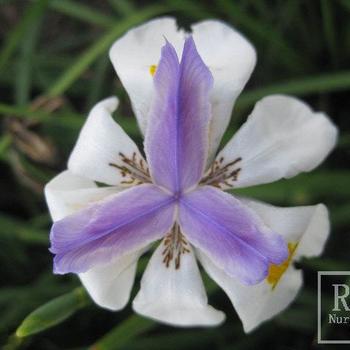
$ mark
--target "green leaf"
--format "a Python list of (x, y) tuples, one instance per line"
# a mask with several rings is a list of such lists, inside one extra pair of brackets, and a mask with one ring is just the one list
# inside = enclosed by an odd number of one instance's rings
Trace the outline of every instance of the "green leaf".
[[(14, 106), (7, 104), (0, 103), (0, 116), (7, 117), (18, 117), (26, 119), (26, 118), (31, 119), (38, 121), (45, 121), (49, 119), (53, 114), (46, 112), (42, 110), (38, 110), (34, 111), (27, 107), (19, 106)], [(71, 124), (75, 127), (81, 127), (84, 121), (83, 116), (76, 113), (68, 112), (62, 113), (55, 113), (55, 115), (62, 123), (67, 125)]]
[(0, 137), (0, 159), (5, 160), (7, 159), (7, 151), (9, 148), (12, 142), (11, 136), (9, 134), (5, 134)]
[(49, 0), (38, 0), (29, 5), (25, 12), (24, 16), (14, 29), (10, 33), (7, 37), (0, 53), (0, 71), (2, 70), (9, 60), (21, 41), (22, 36), (28, 29), (34, 23), (42, 16), (45, 11), (48, 1)]
[(301, 79), (289, 80), (285, 82), (275, 84), (261, 88), (242, 93), (236, 104), (236, 108), (244, 108), (250, 106), (263, 97), (272, 94), (290, 94), (302, 96), (309, 94), (330, 92), (348, 89), (350, 88), (350, 71), (344, 71), (342, 72), (321, 74), (317, 76), (306, 77)]
[(110, 62), (107, 56), (105, 57), (101, 57), (96, 63), (96, 65), (93, 79), (91, 79), (91, 87), (89, 93), (87, 97), (87, 104), (90, 110), (91, 107), (98, 101), (102, 99), (103, 89), (105, 86), (108, 68), (110, 68)]
[(71, 292), (54, 299), (35, 310), (26, 317), (16, 331), (17, 337), (26, 337), (43, 331), (60, 323), (77, 311), (90, 303), (90, 299), (83, 288), (81, 287), (75, 289)]
[[(76, 287), (76, 281), (59, 279), (49, 270), (37, 275), (36, 278), (29, 283), (18, 285), (8, 286), (4, 285), (0, 290), (0, 307), (1, 313), (0, 334), (7, 334), (14, 329), (16, 329), (21, 322), (28, 314), (39, 306), (58, 296), (71, 291)], [(28, 278), (28, 268), (23, 266), (23, 269), (20, 269), (19, 274), (22, 278)], [(14, 260), (14, 256), (10, 256), (13, 261), (10, 261), (12, 268), (21, 267)], [(37, 262), (33, 261), (33, 256), (31, 256), (31, 264), (33, 268), (38, 268)], [(2, 271), (6, 274), (6, 265), (2, 264)]]
[(26, 222), (17, 219), (17, 218), (1, 213), (0, 216), (0, 238), (15, 239), (21, 242), (30, 244), (41, 245), (48, 245), (48, 235), (46, 230), (40, 230), (30, 225)]
[(91, 8), (88, 6), (74, 1), (66, 0), (53, 0), (49, 3), (50, 8), (79, 20), (105, 28), (110, 28), (116, 23), (116, 19), (108, 15), (101, 13), (95, 8)]
[(336, 36), (334, 20), (333, 10), (331, 1), (327, 0), (321, 0), (321, 9), (323, 24), (324, 33), (328, 48), (333, 60), (333, 62), (337, 63), (337, 53)]
[(305, 66), (305, 58), (302, 56), (293, 48), (289, 44), (283, 37), (281, 33), (268, 23), (252, 16), (249, 12), (242, 9), (239, 4), (229, 0), (218, 0), (217, 3), (219, 10), (230, 18), (233, 23), (241, 25), (242, 29), (246, 31), (256, 38), (262, 41), (266, 44), (270, 44), (275, 48), (278, 55), (278, 59), (285, 64), (285, 66), (293, 70), (295, 70)]
[(133, 339), (142, 334), (156, 327), (158, 325), (154, 321), (141, 317), (137, 315), (132, 315), (126, 320), (122, 322), (94, 344), (87, 349), (92, 350), (117, 350), (121, 349)]
[(239, 189), (234, 189), (230, 191), (232, 193), (268, 201), (279, 203), (283, 202), (294, 205), (308, 204), (313, 200), (319, 199), (323, 196), (348, 199), (350, 195), (350, 188), (348, 185), (350, 174), (348, 171), (320, 171), (312, 174), (301, 174), (291, 179), (286, 180), (282, 180), (269, 184), (260, 185), (252, 187)]
[(16, 100), (18, 105), (24, 105), (29, 102), (31, 89), (32, 79), (31, 81), (34, 59), (34, 53), (35, 47), (39, 38), (42, 21), (42, 17), (40, 17), (35, 21), (34, 21), (25, 33), (21, 39), (20, 52), (19, 57), (16, 63), (16, 69), (15, 84)]
[(114, 41), (128, 29), (133, 26), (167, 10), (164, 6), (151, 6), (135, 13), (129, 17), (121, 21), (117, 24), (85, 52), (81, 55), (75, 63), (65, 71), (57, 81), (52, 85), (47, 94), (49, 96), (54, 97), (60, 95), (65, 92), (94, 61), (100, 56), (105, 53)]
[(134, 5), (133, 1), (129, 0), (108, 0), (109, 4), (114, 8), (117, 13), (123, 16), (125, 16), (129, 15), (133, 12), (136, 11), (135, 5)]

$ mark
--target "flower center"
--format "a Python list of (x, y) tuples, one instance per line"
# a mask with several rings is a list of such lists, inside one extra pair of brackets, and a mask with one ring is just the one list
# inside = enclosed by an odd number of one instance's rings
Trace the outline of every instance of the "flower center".
[(163, 257), (163, 262), (168, 269), (173, 261), (176, 270), (180, 269), (181, 261), (181, 257), (182, 255), (190, 252), (190, 246), (186, 239), (182, 233), (178, 224), (179, 223), (175, 223), (173, 227), (169, 233), (165, 237), (162, 243), (164, 245), (164, 249), (162, 253)]

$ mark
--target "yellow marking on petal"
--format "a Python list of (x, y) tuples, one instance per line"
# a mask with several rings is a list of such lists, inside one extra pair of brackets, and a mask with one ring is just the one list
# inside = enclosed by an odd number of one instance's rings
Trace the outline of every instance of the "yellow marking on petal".
[(298, 243), (293, 243), (289, 242), (288, 245), (289, 255), (287, 259), (282, 263), (278, 265), (272, 264), (271, 264), (269, 268), (269, 272), (267, 278), (267, 282), (271, 284), (272, 291), (273, 290), (274, 290), (279, 281), (289, 266), (295, 253)]
[(156, 72), (157, 66), (158, 65), (151, 65), (149, 69), (149, 71), (152, 77), (153, 77)]

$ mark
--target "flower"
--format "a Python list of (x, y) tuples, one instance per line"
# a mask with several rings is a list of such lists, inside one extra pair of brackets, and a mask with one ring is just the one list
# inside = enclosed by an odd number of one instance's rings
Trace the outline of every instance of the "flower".
[[(329, 228), (327, 212), (324, 206), (292, 208), (277, 208), (229, 194), (223, 190), (271, 182), (313, 169), (325, 158), (335, 144), (337, 131), (326, 115), (314, 112), (302, 102), (291, 97), (277, 95), (264, 98), (256, 106), (247, 121), (215, 158), (221, 137), (227, 126), (234, 102), (252, 72), (256, 58), (254, 48), (236, 31), (219, 21), (205, 21), (193, 26), (191, 36), (177, 29), (174, 19), (164, 18), (149, 22), (128, 32), (112, 46), (110, 53), (111, 60), (129, 96), (140, 127), (145, 136), (145, 151), (147, 162), (133, 142), (110, 116), (118, 104), (117, 98), (109, 98), (97, 104), (90, 113), (68, 162), (68, 169), (47, 184), (45, 194), (54, 223), (51, 232), (51, 251), (54, 255), (54, 272), (61, 273), (76, 272), (95, 302), (106, 309), (119, 310), (128, 302), (136, 271), (137, 260), (155, 240), (161, 240), (150, 260), (142, 278), (140, 290), (133, 302), (134, 310), (143, 315), (172, 325), (216, 325), (224, 320), (225, 314), (209, 306), (195, 256), (199, 259), (205, 270), (228, 294), (248, 331), (280, 311), (293, 299), (301, 285), (301, 275), (291, 264), (292, 259), (321, 253)], [(110, 185), (102, 187), (95, 183)]]

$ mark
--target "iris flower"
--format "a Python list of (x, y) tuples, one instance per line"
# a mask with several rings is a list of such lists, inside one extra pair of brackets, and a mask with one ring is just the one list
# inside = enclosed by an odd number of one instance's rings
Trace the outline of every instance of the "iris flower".
[(114, 44), (110, 51), (111, 60), (129, 96), (141, 130), (145, 136), (144, 155), (111, 116), (119, 102), (115, 97), (103, 100), (91, 110), (68, 162), (68, 168), (46, 185), (46, 197), (54, 222), (50, 235), (51, 251), (54, 255), (54, 272), (59, 274), (72, 273), (77, 274), (95, 302), (106, 309), (119, 310), (127, 304), (134, 281), (138, 259), (156, 241), (160, 241), (152, 255), (141, 280), (141, 288), (133, 302), (133, 308), (137, 313), (168, 324), (184, 326), (221, 324), (225, 314), (209, 305), (196, 258), (214, 281), (226, 291), (243, 322), (245, 330), (249, 331), (287, 306), (295, 296), (302, 283), (301, 272), (295, 270), (291, 262), (300, 257), (320, 254), (329, 230), (327, 211), (323, 205), (294, 208), (278, 208), (224, 192), (233, 189), (271, 182), (313, 169), (325, 158), (335, 144), (337, 131), (325, 114), (315, 112), (296, 98), (278, 95), (267, 97), (258, 102), (247, 121), (222, 150), (216, 155), (219, 143), (228, 124), (234, 102), (252, 72), (256, 59), (255, 50), (249, 42), (233, 29), (218, 21), (204, 21), (193, 26), (191, 35), (178, 29), (173, 18), (162, 18), (147, 23), (128, 32)]

